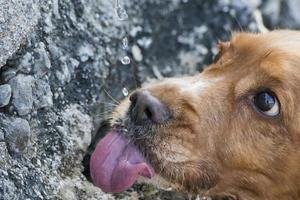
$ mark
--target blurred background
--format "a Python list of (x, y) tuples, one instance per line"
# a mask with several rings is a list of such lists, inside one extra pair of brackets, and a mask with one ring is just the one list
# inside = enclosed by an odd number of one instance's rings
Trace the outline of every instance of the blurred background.
[(229, 40), (232, 33), (241, 31), (262, 32), (269, 30), (283, 28), (296, 29), (300, 27), (300, 0), (149, 0), (16, 0), (12, 1), (0, 0), (0, 122), (0, 199), (11, 200), (60, 199), (68, 200), (105, 199), (190, 199), (187, 195), (170, 191), (163, 191), (151, 186), (138, 184), (126, 192), (114, 195), (104, 193), (90, 182), (88, 166), (89, 157), (98, 139), (103, 136), (109, 126), (107, 122), (115, 105), (133, 90), (146, 82), (173, 76), (197, 74), (210, 63), (217, 52), (216, 45), (219, 40)]

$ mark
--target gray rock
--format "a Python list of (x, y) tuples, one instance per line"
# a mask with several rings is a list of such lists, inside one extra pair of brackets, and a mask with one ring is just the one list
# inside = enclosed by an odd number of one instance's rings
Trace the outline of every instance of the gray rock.
[(41, 42), (40, 42), (34, 52), (34, 60), (33, 71), (36, 77), (42, 77), (47, 74), (51, 67), (51, 64), (48, 53), (47, 52), (45, 49), (45, 44)]
[(70, 63), (71, 67), (73, 70), (79, 66), (80, 62), (77, 60), (73, 58), (70, 58)]
[(16, 76), (17, 72), (17, 70), (12, 68), (7, 69), (9, 70), (4, 71), (1, 75), (2, 79), (6, 82), (7, 82), (12, 78)]
[(1, 122), (2, 128), (4, 132), (5, 137), (5, 141), (7, 144), (9, 153), (13, 156), (19, 156), (27, 147), (29, 140), (31, 132), (30, 127), (28, 121), (25, 120), (20, 118), (14, 118), (10, 119), (9, 118), (5, 119), (1, 119)]
[(20, 74), (10, 80), (9, 83), (11, 85), (12, 91), (12, 103), (14, 107), (20, 116), (25, 115), (30, 113), (33, 105), (33, 96), (32, 92), (33, 80), (34, 80), (32, 76), (22, 75), (24, 74)]
[(32, 64), (33, 60), (32, 55), (31, 53), (27, 52), (20, 61), (19, 67), (20, 69), (18, 70), (24, 73), (29, 73), (31, 72)]
[(55, 73), (57, 78), (60, 82), (63, 86), (64, 85), (69, 82), (71, 81), (72, 72), (70, 68), (67, 63), (66, 59), (67, 58), (63, 56), (62, 57), (61, 56), (59, 60), (60, 64), (60, 67), (59, 65), (60, 70), (57, 70)]
[(8, 105), (9, 102), (11, 97), (11, 86), (8, 84), (3, 84), (5, 85), (0, 85), (0, 107), (4, 107), (4, 106)]
[(4, 140), (4, 131), (0, 129), (0, 142), (3, 142)]
[(0, 199), (17, 199), (17, 195), (16, 192), (17, 192), (17, 188), (12, 180), (4, 180), (6, 179), (0, 181), (3, 181), (1, 182), (2, 186), (1, 190), (2, 190), (0, 194)]
[(42, 80), (39, 79), (34, 81), (33, 90), (33, 98), (34, 108), (37, 109), (51, 107), (53, 104), (53, 95), (49, 84), (46, 82)]
[(0, 0), (0, 60), (0, 66), (2, 66), (11, 55), (18, 49), (20, 45), (25, 39), (32, 30), (34, 26), (37, 22), (39, 15), (39, 11), (38, 7), (37, 0), (13, 0), (15, 1)]
[(92, 45), (88, 44), (83, 44), (83, 45), (79, 47), (78, 52), (79, 53), (77, 53), (80, 58), (80, 59), (82, 62), (86, 62), (89, 58), (92, 58), (94, 54), (94, 50)]
[(84, 113), (80, 110), (81, 108), (79, 105), (73, 104), (69, 106), (62, 112), (62, 117), (64, 121), (68, 126), (66, 127), (69, 127), (68, 134), (72, 134), (70, 136), (70, 140), (73, 140), (74, 145), (75, 145), (79, 146), (76, 148), (86, 151), (87, 148), (91, 142), (91, 135), (93, 127), (92, 122), (92, 120), (90, 116)]

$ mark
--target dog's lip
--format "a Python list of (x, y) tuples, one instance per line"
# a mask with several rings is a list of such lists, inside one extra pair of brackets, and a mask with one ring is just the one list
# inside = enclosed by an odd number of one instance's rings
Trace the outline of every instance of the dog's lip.
[(153, 168), (146, 160), (141, 153), (125, 136), (114, 130), (110, 132), (98, 143), (96, 148), (91, 158), (90, 165), (91, 176), (95, 184), (100, 187), (103, 191), (108, 192), (120, 192), (124, 191), (133, 185), (134, 182), (141, 176), (149, 178), (153, 177), (155, 173)]

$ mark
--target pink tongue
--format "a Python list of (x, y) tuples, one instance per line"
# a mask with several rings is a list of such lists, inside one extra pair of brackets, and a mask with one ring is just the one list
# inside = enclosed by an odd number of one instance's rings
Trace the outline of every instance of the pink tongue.
[(116, 132), (110, 132), (98, 143), (96, 148), (91, 158), (90, 165), (91, 176), (95, 184), (99, 187), (106, 192), (121, 192), (126, 190), (133, 185), (140, 175), (146, 177), (151, 178), (154, 176), (154, 172), (153, 168), (149, 165), (141, 154), (136, 147), (131, 144), (128, 139), (121, 135)]

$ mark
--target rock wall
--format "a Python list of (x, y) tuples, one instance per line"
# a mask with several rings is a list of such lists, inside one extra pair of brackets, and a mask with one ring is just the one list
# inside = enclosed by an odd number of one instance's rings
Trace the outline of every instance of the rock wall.
[(38, 4), (36, 0), (13, 0), (15, 1), (0, 0), (0, 50), (1, 54), (0, 55), (0, 64), (1, 66), (5, 64), (7, 58), (9, 58), (20, 46), (20, 45), (25, 39), (32, 29), (37, 23), (39, 15), (39, 11)]
[[(291, 18), (298, 19), (298, 14), (295, 10), (296, 1), (266, 1), (262, 3), (258, 0), (245, 1), (229, 0), (198, 1), (194, 0), (133, 0), (119, 1), (120, 4), (116, 14), (116, 3), (112, 0), (15, 0), (11, 1), (0, 0), (0, 63), (1, 67), (0, 88), (0, 199), (11, 200), (54, 199), (158, 199), (186, 199), (187, 196), (170, 191), (162, 191), (146, 185), (136, 185), (127, 192), (116, 195), (105, 194), (89, 181), (88, 163), (89, 157), (97, 140), (105, 133), (110, 112), (120, 99), (129, 92), (139, 86), (144, 82), (176, 75), (197, 73), (211, 61), (216, 52), (216, 44), (219, 39), (228, 40), (232, 30), (246, 30), (255, 31), (259, 28), (253, 14), (256, 9), (262, 10), (264, 18), (270, 28), (284, 24), (280, 16), (288, 16), (287, 20)], [(300, 21), (295, 21), (286, 27), (298, 27)], [(289, 7), (282, 12), (281, 7)], [(275, 13), (278, 19), (271, 18)]]

